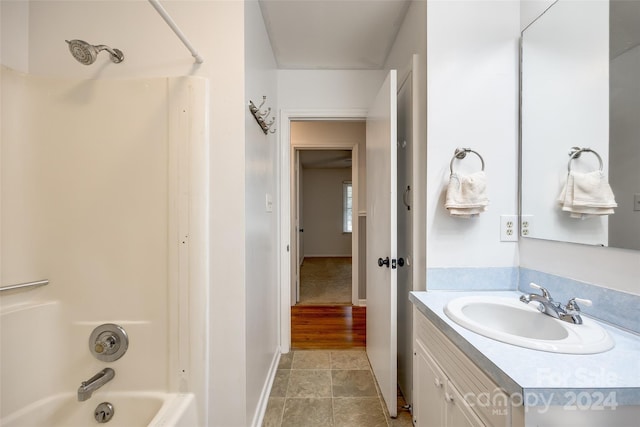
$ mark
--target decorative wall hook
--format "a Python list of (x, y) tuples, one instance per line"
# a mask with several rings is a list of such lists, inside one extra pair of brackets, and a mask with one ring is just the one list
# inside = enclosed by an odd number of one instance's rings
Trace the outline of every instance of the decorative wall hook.
[(261, 111), (261, 109), (266, 102), (266, 96), (263, 97), (262, 103), (258, 106), (254, 106), (256, 105), (250, 99), (249, 104), (249, 109), (251, 113), (254, 117), (264, 133), (275, 133), (277, 129), (270, 129), (274, 124), (276, 120), (273, 116), (269, 122), (267, 121), (271, 112), (271, 107), (268, 107), (265, 111)]

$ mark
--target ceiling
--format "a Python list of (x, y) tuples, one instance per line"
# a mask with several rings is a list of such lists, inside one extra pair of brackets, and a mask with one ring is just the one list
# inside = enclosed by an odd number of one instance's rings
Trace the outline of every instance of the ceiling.
[(261, 10), (279, 69), (382, 69), (409, 7), (410, 0), (260, 0)]
[(351, 168), (352, 164), (351, 157), (351, 151), (347, 150), (300, 150), (300, 161), (303, 168), (310, 169), (334, 169)]

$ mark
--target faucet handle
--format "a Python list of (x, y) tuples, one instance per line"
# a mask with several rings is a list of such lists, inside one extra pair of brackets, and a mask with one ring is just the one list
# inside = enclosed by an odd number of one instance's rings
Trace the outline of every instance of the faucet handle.
[(566, 309), (569, 310), (576, 311), (580, 311), (580, 308), (577, 303), (580, 303), (581, 305), (589, 307), (593, 305), (592, 301), (588, 299), (584, 299), (575, 297), (569, 300), (566, 306)]
[(542, 294), (542, 296), (550, 301), (552, 300), (551, 296), (548, 290), (545, 288), (541, 286), (536, 284), (537, 283), (530, 282), (530, 287), (540, 290)]

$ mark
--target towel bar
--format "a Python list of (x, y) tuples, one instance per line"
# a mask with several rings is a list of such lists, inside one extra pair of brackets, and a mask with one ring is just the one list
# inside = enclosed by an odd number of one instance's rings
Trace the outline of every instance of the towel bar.
[(15, 289), (30, 287), (44, 286), (49, 284), (49, 280), (44, 279), (46, 280), (42, 280), (36, 281), (23, 283), (12, 285), (1, 287), (0, 286), (0, 291), (5, 291)]
[(450, 162), (450, 173), (453, 173), (453, 168), (452, 168), (454, 160), (457, 159), (463, 159), (467, 156), (465, 155), (470, 152), (476, 154), (479, 158), (481, 162), (482, 167), (482, 171), (484, 171), (485, 165), (484, 161), (481, 155), (477, 152), (468, 148), (456, 148), (456, 149), (452, 158)]
[(571, 171), (571, 164), (572, 160), (579, 158), (583, 152), (590, 152), (594, 154), (597, 158), (599, 162), (599, 170), (603, 172), (603, 161), (600, 155), (594, 150), (590, 148), (584, 147), (585, 148), (577, 147), (572, 147), (569, 153), (570, 158), (568, 164), (567, 169), (568, 167), (568, 173), (572, 172)]

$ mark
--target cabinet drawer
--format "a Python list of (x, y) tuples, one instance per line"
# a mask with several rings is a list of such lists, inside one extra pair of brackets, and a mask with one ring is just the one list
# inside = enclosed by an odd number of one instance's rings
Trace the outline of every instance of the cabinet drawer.
[(416, 340), (419, 340), (442, 369), (447, 377), (455, 384), (461, 396), (485, 424), (495, 427), (503, 427), (511, 425), (511, 409), (508, 396), (479, 368), (456, 346), (425, 317), (422, 313), (418, 312), (416, 316)]

